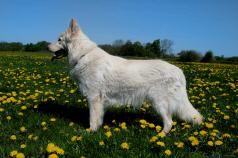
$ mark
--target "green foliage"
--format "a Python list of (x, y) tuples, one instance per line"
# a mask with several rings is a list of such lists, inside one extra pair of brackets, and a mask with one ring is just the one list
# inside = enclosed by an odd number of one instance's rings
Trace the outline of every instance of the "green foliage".
[(23, 44), (19, 42), (10, 42), (12, 43), (4, 42), (0, 42), (0, 51), (22, 51), (23, 49)]
[(193, 50), (185, 50), (181, 51), (179, 54), (178, 52), (179, 57), (179, 61), (186, 62), (192, 62), (199, 61), (201, 57), (200, 53), (197, 52)]
[(211, 51), (207, 51), (209, 52), (206, 52), (204, 56), (201, 60), (201, 62), (212, 62), (214, 59), (213, 52)]
[[(78, 91), (77, 85), (73, 82), (69, 76), (68, 67), (66, 60), (58, 60), (54, 62), (50, 62), (51, 55), (42, 53), (19, 53), (0, 53), (0, 145), (0, 158), (10, 157), (10, 152), (14, 150), (24, 153), (26, 158), (47, 157), (51, 154), (47, 151), (47, 144), (53, 143), (64, 150), (64, 155), (56, 154), (61, 158), (75, 157), (77, 158), (83, 156), (90, 158), (124, 157), (128, 158), (147, 157), (161, 158), (176, 157), (180, 158), (187, 157), (197, 158), (208, 157), (237, 157), (237, 149), (238, 143), (237, 132), (238, 128), (237, 123), (238, 118), (237, 93), (238, 65), (220, 64), (182, 63), (174, 63), (183, 70), (187, 79), (188, 95), (192, 103), (201, 113), (204, 117), (204, 124), (197, 126), (179, 120), (174, 117), (173, 130), (165, 137), (160, 137), (159, 134), (163, 125), (162, 120), (154, 110), (149, 103), (144, 103), (143, 107), (138, 109), (126, 108), (109, 108), (105, 115), (103, 127), (95, 132), (90, 132), (86, 129), (89, 127), (89, 113), (87, 101)], [(192, 135), (199, 141), (198, 145), (193, 146), (189, 139)], [(121, 145), (125, 141), (128, 145), (129, 149), (122, 149)], [(168, 149), (171, 151), (171, 155), (167, 156), (164, 151)], [(178, 147), (175, 142), (183, 142), (183, 146)], [(108, 131), (112, 133), (111, 137), (105, 136)], [(12, 135), (16, 135), (16, 140), (9, 139)], [(216, 141), (222, 141), (223, 144), (216, 145)], [(165, 146), (158, 145), (157, 142), (163, 142)], [(25, 127), (26, 131), (22, 132), (20, 127)], [(208, 145), (208, 140), (212, 142), (214, 146)], [(157, 139), (151, 142), (153, 136)], [(99, 145), (102, 140), (104, 145)], [(200, 132), (206, 132), (203, 136)], [(144, 120), (143, 125), (140, 120)], [(77, 140), (71, 138), (81, 138)], [(23, 143), (26, 147), (22, 148)]]
[(35, 44), (31, 43), (24, 45), (22, 43), (18, 42), (10, 42), (12, 43), (6, 42), (0, 42), (0, 51), (23, 51), (32, 52), (47, 51), (49, 42), (44, 41), (40, 41)]

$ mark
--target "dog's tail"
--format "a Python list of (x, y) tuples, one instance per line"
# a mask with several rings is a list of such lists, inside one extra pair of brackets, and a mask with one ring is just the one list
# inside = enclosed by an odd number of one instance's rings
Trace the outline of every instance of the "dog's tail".
[(203, 117), (193, 106), (190, 102), (186, 96), (183, 102), (183, 105), (178, 109), (177, 114), (179, 118), (185, 121), (192, 122), (194, 124), (198, 124), (198, 125), (202, 123), (203, 121)]

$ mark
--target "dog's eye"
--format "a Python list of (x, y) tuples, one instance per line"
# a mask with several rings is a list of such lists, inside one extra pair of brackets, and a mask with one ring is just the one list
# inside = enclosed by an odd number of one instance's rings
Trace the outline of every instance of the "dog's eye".
[(61, 38), (59, 38), (58, 41), (61, 41)]

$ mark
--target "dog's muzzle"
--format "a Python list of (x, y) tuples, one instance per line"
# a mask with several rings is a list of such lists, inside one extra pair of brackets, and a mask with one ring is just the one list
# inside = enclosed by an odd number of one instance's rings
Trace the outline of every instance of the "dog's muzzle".
[(53, 58), (52, 56), (51, 61), (53, 61), (55, 59), (60, 59), (68, 55), (68, 52), (63, 49), (62, 49), (60, 50), (59, 50), (55, 52), (54, 53)]

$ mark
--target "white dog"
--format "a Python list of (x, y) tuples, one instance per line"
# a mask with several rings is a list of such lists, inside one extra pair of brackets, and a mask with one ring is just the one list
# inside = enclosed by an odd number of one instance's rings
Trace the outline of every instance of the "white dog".
[(103, 123), (103, 118), (105, 110), (108, 106), (123, 105), (127, 105), (138, 106), (142, 105), (143, 101), (148, 100), (152, 103), (153, 108), (160, 114), (163, 120), (163, 132), (168, 133), (172, 126), (172, 114), (176, 115), (183, 120), (199, 124), (201, 123), (203, 118), (200, 114), (192, 105), (188, 99), (186, 91), (186, 82), (185, 77), (181, 69), (164, 61), (158, 60), (129, 60), (115, 56), (109, 54), (100, 48), (86, 36), (78, 26), (76, 21), (72, 18), (68, 30), (61, 35), (56, 43), (49, 44), (49, 50), (55, 53), (52, 60), (68, 56), (70, 68), (70, 73), (79, 86), (81, 91), (88, 99), (90, 111), (90, 128), (95, 132)]

